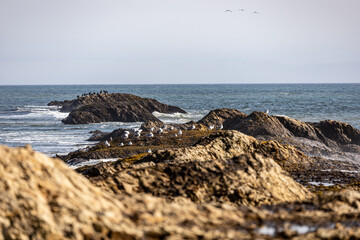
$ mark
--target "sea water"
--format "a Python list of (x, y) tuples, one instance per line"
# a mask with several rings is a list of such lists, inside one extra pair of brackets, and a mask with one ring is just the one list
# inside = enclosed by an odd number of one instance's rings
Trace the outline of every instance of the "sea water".
[(234, 108), (248, 114), (254, 111), (264, 111), (269, 110), (269, 115), (283, 115), (300, 120), (309, 122), (331, 119), (348, 123), (359, 129), (360, 125), (360, 84), (255, 84), (223, 85), (99, 85), (35, 86), (0, 86), (0, 144), (11, 146), (22, 146), (30, 143), (34, 149), (50, 156), (57, 154), (64, 154), (77, 149), (85, 147), (94, 143), (86, 141), (91, 135), (90, 131), (98, 130), (109, 132), (118, 128), (126, 128), (139, 127), (142, 123), (103, 123), (80, 125), (66, 125), (61, 122), (69, 113), (61, 113), (57, 107), (46, 105), (52, 100), (71, 100), (84, 93), (106, 90), (110, 93), (130, 93), (144, 97), (153, 98), (163, 103), (178, 106), (186, 110), (189, 114), (168, 114), (154, 113), (157, 117), (168, 123), (172, 122), (183, 123), (191, 120), (198, 121), (212, 109), (221, 108)]

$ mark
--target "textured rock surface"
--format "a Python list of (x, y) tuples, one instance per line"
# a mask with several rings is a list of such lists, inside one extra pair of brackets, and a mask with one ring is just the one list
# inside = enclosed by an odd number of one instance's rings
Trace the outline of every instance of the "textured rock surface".
[(144, 122), (149, 120), (154, 121), (160, 121), (151, 113), (155, 111), (163, 113), (174, 113), (178, 112), (182, 113), (186, 113), (183, 109), (174, 106), (163, 104), (154, 99), (144, 98), (130, 94), (113, 93), (111, 94), (97, 94), (81, 97), (71, 101), (67, 100), (62, 102), (56, 101), (51, 102), (47, 105), (51, 106), (53, 105), (62, 106), (61, 111), (66, 112), (70, 112), (69, 116), (63, 120), (63, 123), (68, 124), (82, 124), (104, 122), (135, 122), (140, 121)]
[(247, 116), (246, 114), (239, 111), (235, 109), (230, 109), (225, 108), (221, 109), (218, 109), (212, 110), (205, 116), (200, 120), (197, 122), (208, 126), (212, 125), (217, 126), (221, 126), (219, 125), (223, 124), (224, 120), (228, 119), (232, 119), (236, 117), (243, 118)]
[[(336, 121), (328, 120), (315, 123), (308, 123), (287, 117), (281, 116), (271, 116), (262, 112), (253, 112), (248, 115), (234, 111), (235, 114), (222, 114), (221, 120), (225, 129), (232, 130), (237, 130), (248, 135), (253, 136), (261, 140), (278, 140), (295, 146), (302, 151), (312, 156), (321, 156), (331, 160), (339, 160), (360, 161), (360, 131), (348, 124)], [(217, 117), (216, 112), (224, 113), (222, 109), (210, 112), (201, 122), (207, 122), (216, 121)], [(231, 109), (226, 109), (225, 112), (231, 112)]]
[(284, 172), (274, 160), (300, 163), (304, 164), (309, 163), (309, 158), (293, 148), (280, 145), (273, 142), (260, 143), (254, 138), (236, 131), (221, 131), (202, 139), (192, 147), (188, 147), (165, 150), (159, 150), (127, 166), (122, 160), (116, 163), (102, 164), (85, 169), (79, 171), (90, 177), (95, 184), (109, 190), (119, 193), (147, 193), (172, 199), (179, 197), (185, 197), (197, 202), (207, 202), (211, 201), (226, 202), (231, 202), (241, 205), (254, 205), (276, 203), (284, 201), (304, 200), (311, 195), (304, 187), (298, 184)]
[(107, 194), (95, 187), (86, 179), (78, 175), (59, 160), (54, 160), (25, 148), (12, 149), (0, 146), (0, 226), (2, 234), (5, 239), (63, 239), (67, 238), (76, 239), (81, 239), (87, 236), (98, 238), (107, 234), (120, 234), (128, 232), (120, 223), (130, 222), (122, 217), (122, 205)]
[(199, 203), (215, 201), (220, 202), (231, 202), (240, 205), (253, 205), (270, 204), (303, 200), (312, 196), (303, 186), (297, 183), (290, 177), (270, 158), (265, 158), (258, 154), (245, 154), (238, 157), (227, 160), (215, 160), (203, 162), (178, 163), (174, 162), (168, 163), (159, 163), (154, 166), (142, 167), (137, 169), (132, 168), (117, 172), (101, 180), (97, 178), (93, 180), (95, 184), (118, 194), (123, 193), (131, 194), (136, 193), (149, 193), (155, 196), (159, 196), (173, 200), (177, 197), (183, 197), (188, 198), (195, 202)]
[[(284, 239), (360, 239), (360, 193), (353, 191), (345, 191), (322, 194), (303, 201), (256, 207), (237, 206), (233, 204), (208, 202), (197, 204), (183, 197), (179, 197), (170, 202), (162, 197), (155, 197), (148, 194), (113, 194), (91, 185), (89, 181), (76, 173), (60, 161), (24, 148), (11, 148), (0, 146), (0, 239), (198, 239), (267, 239), (271, 238)], [(243, 179), (264, 186), (269, 185), (270, 179), (254, 179), (254, 172), (269, 175), (262, 170), (274, 171), (273, 161), (254, 155), (235, 158), (227, 163), (238, 165), (244, 172)], [(218, 175), (222, 167), (231, 168), (228, 177), (235, 175), (236, 167), (227, 166), (225, 161), (214, 161), (213, 165), (209, 162), (193, 162), (180, 170), (178, 165), (169, 164), (170, 169), (175, 171), (175, 176), (182, 176), (178, 172), (189, 173), (187, 183), (192, 180), (191, 174), (195, 174), (194, 181), (198, 181), (202, 169), (207, 169), (209, 175)], [(151, 178), (151, 174), (146, 175), (146, 168), (133, 168), (131, 174), (142, 172), (146, 178)], [(160, 170), (164, 165), (148, 168), (150, 173)], [(218, 183), (208, 183), (215, 188), (202, 188), (206, 190), (217, 190)], [(280, 176), (270, 176), (274, 178), (280, 177), (279, 181), (288, 181), (279, 170)], [(232, 180), (220, 175), (219, 182)], [(167, 173), (163, 171), (164, 179), (157, 179), (164, 184)], [(262, 192), (266, 195), (284, 194), (284, 192), (268, 193)], [(245, 186), (250, 193), (260, 186), (249, 189)], [(197, 194), (195, 189), (187, 189)], [(273, 185), (274, 191), (277, 185)], [(280, 187), (285, 190), (286, 186)]]

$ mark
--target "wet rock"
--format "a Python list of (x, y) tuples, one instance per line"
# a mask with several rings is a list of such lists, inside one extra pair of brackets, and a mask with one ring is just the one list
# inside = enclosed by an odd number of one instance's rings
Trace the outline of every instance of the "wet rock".
[(281, 123), (278, 119), (267, 114), (262, 112), (252, 112), (251, 114), (245, 117), (243, 116), (238, 116), (234, 118), (228, 119), (224, 121), (224, 129), (228, 129), (237, 130), (248, 135), (256, 137), (260, 136), (283, 137), (288, 137), (292, 136), (291, 132), (281, 124)]
[(207, 126), (213, 125), (216, 127), (220, 126), (226, 119), (232, 119), (236, 117), (241, 118), (243, 118), (247, 116), (246, 114), (239, 111), (235, 109), (230, 109), (224, 108), (222, 109), (218, 109), (212, 110), (205, 116), (200, 120), (197, 122)]
[(324, 136), (331, 140), (335, 141), (336, 143), (344, 145), (351, 144), (360, 145), (360, 130), (359, 130), (348, 124), (336, 121), (330, 120), (326, 120), (318, 123), (312, 123), (310, 124), (314, 126), (320, 130)]
[(108, 139), (110, 134), (109, 132), (103, 132), (99, 130), (95, 130), (97, 131), (91, 131), (92, 135), (89, 139), (86, 140), (88, 141), (103, 141)]
[(104, 122), (144, 122), (149, 120), (152, 121), (160, 121), (151, 113), (155, 111), (163, 113), (174, 113), (178, 112), (183, 113), (187, 113), (179, 107), (163, 104), (154, 99), (144, 98), (130, 94), (113, 93), (111, 94), (95, 94), (78, 98), (70, 101), (68, 100), (62, 102), (56, 101), (51, 102), (47, 105), (53, 105), (62, 106), (61, 111), (70, 113), (68, 117), (62, 120), (63, 123), (68, 124), (82, 124)]

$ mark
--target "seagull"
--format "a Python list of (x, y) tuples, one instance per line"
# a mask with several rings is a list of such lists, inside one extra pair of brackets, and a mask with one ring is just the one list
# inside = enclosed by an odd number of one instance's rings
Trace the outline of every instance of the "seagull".
[(244, 12), (242, 11), (247, 11), (244, 9), (238, 9), (238, 10)]
[(150, 128), (150, 132), (152, 132), (156, 129), (153, 127), (152, 127)]
[(222, 130), (223, 129), (223, 125), (222, 123), (219, 127), (219, 130)]
[(178, 133), (178, 135), (182, 135), (182, 130), (180, 129)]
[(129, 135), (131, 133), (128, 131), (124, 131), (124, 134)]
[(174, 133), (174, 137), (177, 137), (179, 135), (175, 134)]
[(157, 132), (159, 134), (161, 134), (163, 131), (162, 127), (161, 129), (160, 127)]
[(141, 132), (137, 132), (134, 136), (135, 138), (139, 138), (141, 136)]
[(197, 127), (193, 124), (191, 127), (191, 130), (195, 130), (196, 128)]
[(120, 146), (124, 146), (123, 142), (122, 142), (118, 145)]
[(231, 14), (232, 11), (228, 9), (224, 12), (230, 12)]
[(148, 152), (150, 155), (152, 153), (151, 149), (148, 149), (147, 153)]
[(104, 144), (106, 145), (104, 146), (110, 147), (110, 145), (108, 141), (106, 140)]
[(149, 133), (145, 135), (150, 138), (155, 136), (154, 135), (153, 133)]
[(170, 130), (174, 130), (174, 127), (172, 126), (169, 127)]
[(165, 125), (161, 127), (163, 128), (161, 129), (166, 130), (167, 128), (167, 126)]
[(269, 109), (266, 109), (265, 113), (268, 114), (269, 114)]
[(208, 130), (213, 130), (214, 129), (214, 125), (210, 125), (208, 128), (210, 129)]
[(259, 14), (260, 13), (256, 11), (252, 12), (255, 14)]
[(132, 144), (131, 140), (130, 143), (129, 141), (127, 145), (129, 146), (133, 145)]
[(122, 139), (126, 139), (130, 136), (128, 134), (124, 134), (120, 137), (122, 137)]

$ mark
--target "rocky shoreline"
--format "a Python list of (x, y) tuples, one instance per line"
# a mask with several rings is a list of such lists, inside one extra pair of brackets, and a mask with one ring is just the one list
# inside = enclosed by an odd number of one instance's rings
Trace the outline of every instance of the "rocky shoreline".
[[(152, 99), (145, 99), (132, 95), (99, 93), (69, 101), (49, 103), (53, 105), (63, 106), (63, 111), (72, 111), (65, 122), (78, 124), (109, 119), (91, 117), (117, 109), (119, 116), (123, 114), (124, 109), (133, 109), (144, 122), (139, 129), (117, 129), (110, 133), (95, 131), (89, 141), (95, 141), (94, 146), (72, 152), (55, 160), (33, 151), (29, 147), (12, 149), (0, 146), (0, 190), (2, 194), (0, 201), (0, 239), (274, 239), (360, 239), (360, 131), (348, 124), (330, 120), (313, 123), (302, 122), (288, 117), (274, 116), (261, 112), (254, 112), (248, 115), (234, 109), (214, 109), (199, 121), (182, 124), (167, 124), (153, 118), (152, 111), (172, 112), (181, 110), (176, 107), (162, 104)], [(77, 168), (75, 172), (66, 165), (71, 163), (106, 158), (113, 158), (118, 160)], [(141, 119), (127, 115), (129, 121)]]

